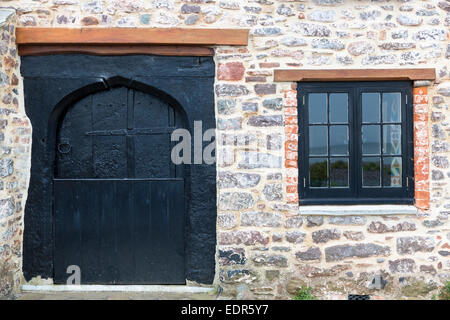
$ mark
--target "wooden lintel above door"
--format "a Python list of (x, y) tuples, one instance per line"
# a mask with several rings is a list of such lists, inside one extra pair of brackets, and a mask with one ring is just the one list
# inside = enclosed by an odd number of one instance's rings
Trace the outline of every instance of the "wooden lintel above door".
[(248, 42), (249, 29), (196, 29), (166, 28), (81, 28), (77, 29), (69, 28), (38, 28), (22, 27), (16, 29), (16, 42), (19, 48), (19, 55), (39, 55), (57, 53), (85, 53), (103, 55), (144, 54), (178, 55), (208, 56), (213, 55), (212, 49), (205, 47), (217, 45), (246, 46)]

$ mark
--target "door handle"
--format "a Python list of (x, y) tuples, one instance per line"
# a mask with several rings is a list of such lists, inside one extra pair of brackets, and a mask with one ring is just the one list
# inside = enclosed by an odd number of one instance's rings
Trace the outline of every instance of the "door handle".
[(62, 143), (58, 144), (58, 149), (59, 153), (64, 154), (66, 154), (70, 152), (71, 150), (71, 145), (68, 143)]

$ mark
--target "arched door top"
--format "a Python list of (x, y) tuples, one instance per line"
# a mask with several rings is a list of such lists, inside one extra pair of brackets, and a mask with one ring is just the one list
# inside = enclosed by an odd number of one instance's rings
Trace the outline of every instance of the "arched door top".
[(182, 169), (175, 166), (170, 159), (172, 145), (170, 135), (175, 129), (185, 127), (185, 118), (179, 107), (171, 100), (169, 96), (153, 88), (144, 86), (130, 79), (119, 77), (105, 79), (104, 89), (84, 96), (61, 111), (57, 128), (55, 153), (56, 157), (55, 178), (173, 178), (182, 176)]

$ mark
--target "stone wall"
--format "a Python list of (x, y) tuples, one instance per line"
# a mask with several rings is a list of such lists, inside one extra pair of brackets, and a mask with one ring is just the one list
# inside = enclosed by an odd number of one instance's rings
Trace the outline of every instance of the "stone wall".
[[(157, 0), (117, 0), (111, 1), (89, 0), (64, 0), (8, 1), (2, 0), (0, 6), (16, 8), (20, 26), (89, 27), (155, 27), (250, 28), (249, 46), (245, 47), (215, 47), (217, 74), (215, 87), (218, 142), (218, 259), (216, 283), (232, 294), (240, 284), (245, 284), (259, 298), (289, 297), (301, 283), (313, 285), (315, 293), (324, 298), (343, 298), (348, 293), (368, 293), (382, 297), (428, 297), (450, 276), (450, 229), (448, 221), (450, 206), (448, 187), (450, 176), (448, 125), (450, 94), (450, 0)], [(408, 68), (429, 67), (436, 68), (436, 83), (415, 83), (414, 107), (416, 206), (422, 210), (416, 215), (364, 216), (364, 210), (349, 216), (306, 216), (299, 214), (297, 183), (297, 154), (298, 128), (296, 83), (277, 83), (273, 81), (273, 70), (277, 68)], [(370, 283), (375, 274), (381, 274), (387, 282), (383, 290), (371, 289)], [(11, 132), (5, 139), (15, 139)], [(28, 135), (18, 138), (27, 140)]]
[(1, 54), (0, 67), (0, 296), (12, 294), (21, 282), (22, 267), (23, 208), (25, 204), (29, 173), (29, 162), (31, 135), (31, 129), (30, 124), (25, 114), (21, 100), (22, 89), (20, 85), (19, 64), (15, 43), (15, 30), (16, 18), (14, 10), (0, 10), (0, 50)]

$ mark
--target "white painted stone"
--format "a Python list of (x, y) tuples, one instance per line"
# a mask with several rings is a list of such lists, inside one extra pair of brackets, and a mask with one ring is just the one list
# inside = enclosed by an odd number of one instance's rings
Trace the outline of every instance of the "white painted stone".
[(7, 23), (8, 19), (14, 15), (15, 15), (15, 10), (11, 9), (0, 9), (0, 28), (4, 26)]
[(157, 292), (166, 293), (210, 293), (215, 292), (215, 287), (202, 287), (186, 286), (172, 285), (168, 286), (160, 285), (28, 285), (28, 284), (21, 287), (24, 292), (152, 292), (159, 293)]
[(409, 205), (320, 205), (318, 206), (299, 206), (299, 213), (302, 215), (334, 215), (339, 216), (352, 215), (416, 215), (420, 212), (415, 206)]

